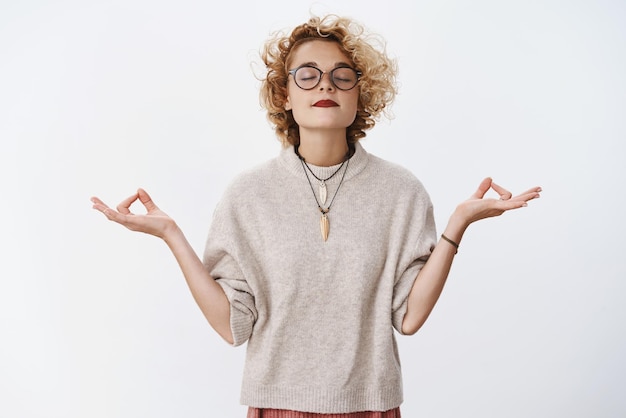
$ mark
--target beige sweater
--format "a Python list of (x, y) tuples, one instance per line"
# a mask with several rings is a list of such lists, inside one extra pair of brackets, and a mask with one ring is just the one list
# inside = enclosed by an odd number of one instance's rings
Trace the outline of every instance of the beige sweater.
[[(204, 264), (224, 289), (231, 304), (231, 324), (235, 346), (248, 341), (241, 397), (242, 404), (262, 408), (272, 408), (321, 413), (344, 413), (370, 410), (383, 411), (399, 406), (402, 401), (402, 378), (393, 327), (400, 331), (406, 308), (406, 300), (415, 278), (437, 241), (430, 199), (420, 182), (407, 170), (369, 154), (358, 143), (329, 214), (330, 234), (325, 243), (320, 234), (320, 213), (301, 163), (293, 148), (284, 149), (277, 158), (242, 174), (232, 183), (216, 209), (204, 256)], [(329, 203), (334, 196), (345, 166), (327, 183)], [(337, 167), (311, 167), (320, 178), (328, 177)], [(311, 176), (314, 191), (318, 193), (317, 181)]]

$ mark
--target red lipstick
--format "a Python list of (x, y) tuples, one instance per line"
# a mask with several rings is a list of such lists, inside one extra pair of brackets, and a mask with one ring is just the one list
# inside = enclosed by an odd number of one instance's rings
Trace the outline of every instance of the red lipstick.
[(337, 107), (338, 105), (337, 103), (331, 100), (320, 100), (313, 105), (316, 107)]

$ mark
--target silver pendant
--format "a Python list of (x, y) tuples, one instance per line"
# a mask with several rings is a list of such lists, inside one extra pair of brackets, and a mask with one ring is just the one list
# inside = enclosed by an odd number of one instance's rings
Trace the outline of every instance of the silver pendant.
[(324, 181), (320, 181), (319, 186), (319, 195), (321, 204), (323, 205), (326, 203), (327, 197), (327, 189), (326, 185)]

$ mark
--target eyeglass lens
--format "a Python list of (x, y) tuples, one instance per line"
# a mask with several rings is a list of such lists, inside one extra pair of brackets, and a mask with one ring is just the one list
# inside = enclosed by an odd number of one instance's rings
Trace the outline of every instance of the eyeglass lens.
[[(348, 67), (338, 67), (329, 72), (329, 74), (331, 81), (335, 87), (341, 90), (350, 90), (355, 86), (358, 80), (357, 72), (353, 69)], [(315, 67), (305, 66), (299, 68), (295, 71), (294, 78), (297, 85), (301, 88), (307, 90), (311, 89), (317, 86), (321, 80), (323, 72)]]

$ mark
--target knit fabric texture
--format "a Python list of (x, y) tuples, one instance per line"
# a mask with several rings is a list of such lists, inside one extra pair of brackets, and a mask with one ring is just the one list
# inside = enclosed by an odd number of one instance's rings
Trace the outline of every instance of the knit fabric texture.
[[(317, 179), (310, 177), (311, 187), (301, 161), (292, 147), (283, 149), (277, 157), (238, 176), (230, 185), (215, 210), (204, 255), (204, 265), (223, 288), (231, 304), (230, 319), (235, 346), (248, 342), (240, 402), (248, 406), (320, 413), (345, 413), (363, 411), (387, 411), (400, 405), (403, 399), (400, 361), (393, 327), (400, 333), (409, 294), (416, 277), (436, 244), (436, 234), (431, 201), (421, 183), (406, 169), (367, 153), (358, 142), (348, 164), (327, 182), (328, 204), (341, 184), (328, 214), (330, 233), (326, 242), (320, 232), (320, 213), (314, 195), (319, 199)], [(337, 170), (338, 166), (311, 168), (318, 177), (325, 178)]]

